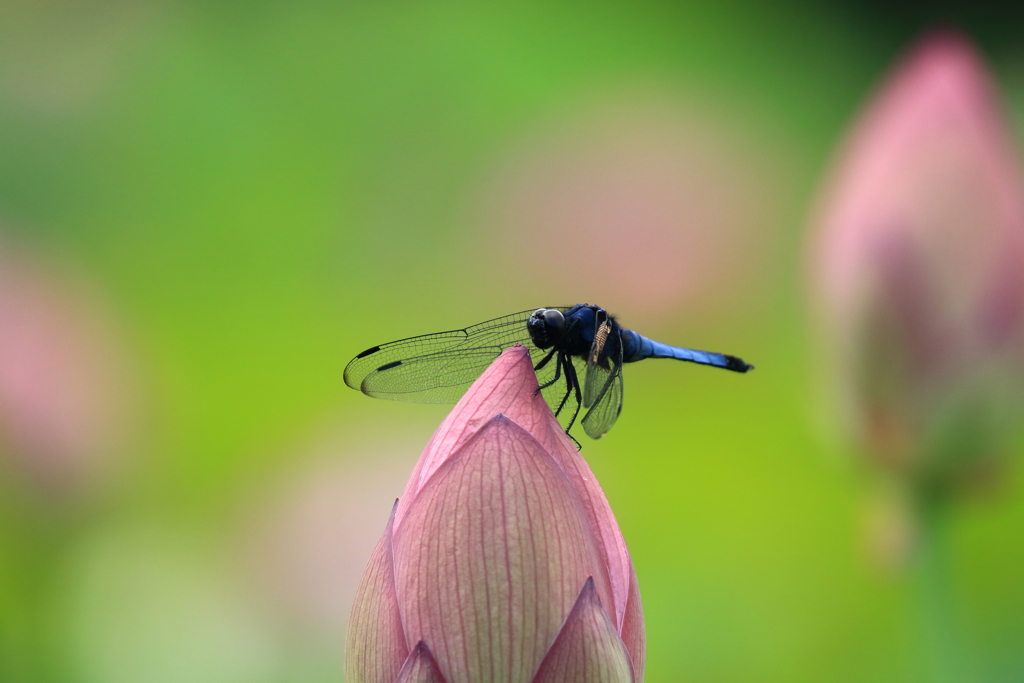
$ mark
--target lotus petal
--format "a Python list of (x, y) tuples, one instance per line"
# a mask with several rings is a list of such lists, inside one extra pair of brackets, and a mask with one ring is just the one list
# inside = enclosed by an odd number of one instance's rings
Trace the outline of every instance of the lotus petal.
[(407, 515), (395, 535), (395, 580), (408, 642), (428, 642), (448, 683), (528, 683), (557, 635), (576, 598), (578, 587), (590, 576), (595, 577), (596, 590), (606, 601), (612, 597), (606, 570), (572, 483), (537, 439), (505, 415), (494, 416), (437, 469), (409, 507)]
[(635, 680), (632, 672), (628, 653), (613, 624), (602, 606), (592, 579), (588, 579), (554, 644), (543, 661), (532, 683), (631, 683)]
[(628, 600), (622, 624), (619, 630), (623, 642), (629, 654), (636, 681), (642, 681), (645, 667), (646, 642), (645, 637), (645, 626), (638, 582), (635, 572), (630, 565), (631, 580)]
[(393, 534), (394, 508), (383, 536), (372, 554), (355, 598), (347, 636), (345, 664), (345, 682), (350, 683), (394, 683), (410, 653), (402, 624), (395, 588), (393, 556)]

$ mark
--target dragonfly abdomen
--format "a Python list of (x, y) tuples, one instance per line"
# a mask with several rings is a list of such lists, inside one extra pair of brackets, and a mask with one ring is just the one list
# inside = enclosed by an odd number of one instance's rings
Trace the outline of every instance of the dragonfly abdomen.
[(744, 373), (754, 368), (737, 357), (719, 353), (703, 351), (674, 346), (655, 341), (630, 330), (622, 329), (622, 336), (624, 347), (624, 362), (634, 362), (650, 358), (662, 358), (679, 360), (717, 367), (737, 372)]

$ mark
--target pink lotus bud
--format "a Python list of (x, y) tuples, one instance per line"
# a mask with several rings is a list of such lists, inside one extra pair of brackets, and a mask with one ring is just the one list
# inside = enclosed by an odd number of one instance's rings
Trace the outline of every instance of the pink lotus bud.
[(346, 680), (350, 683), (470, 683), (641, 682), (645, 649), (643, 617), (635, 572), (613, 513), (591, 470), (561, 429), (542, 396), (537, 394), (537, 380), (527, 351), (522, 346), (506, 350), (473, 385), (434, 434), (421, 457), (364, 574), (352, 612), (346, 652)]
[(933, 491), (964, 484), (968, 475), (999, 452), (1014, 362), (1024, 348), (1024, 181), (1010, 134), (984, 66), (970, 45), (952, 34), (935, 34), (923, 40), (901, 63), (866, 108), (843, 147), (815, 221), (818, 233), (812, 250), (813, 284), (826, 331), (850, 437), (878, 464), (897, 477)]

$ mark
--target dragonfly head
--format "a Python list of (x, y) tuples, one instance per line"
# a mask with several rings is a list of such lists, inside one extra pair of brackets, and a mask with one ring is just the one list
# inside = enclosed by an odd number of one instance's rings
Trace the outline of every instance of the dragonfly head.
[(546, 349), (552, 347), (564, 334), (566, 330), (566, 322), (562, 313), (558, 310), (541, 308), (536, 310), (529, 318), (527, 325), (531, 339), (538, 349)]

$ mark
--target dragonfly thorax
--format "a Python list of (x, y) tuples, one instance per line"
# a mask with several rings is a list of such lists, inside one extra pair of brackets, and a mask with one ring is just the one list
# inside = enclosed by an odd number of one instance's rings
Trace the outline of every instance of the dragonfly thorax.
[(534, 311), (527, 322), (527, 326), (531, 339), (538, 349), (547, 349), (555, 345), (566, 332), (566, 323), (564, 315), (559, 310), (542, 308)]

